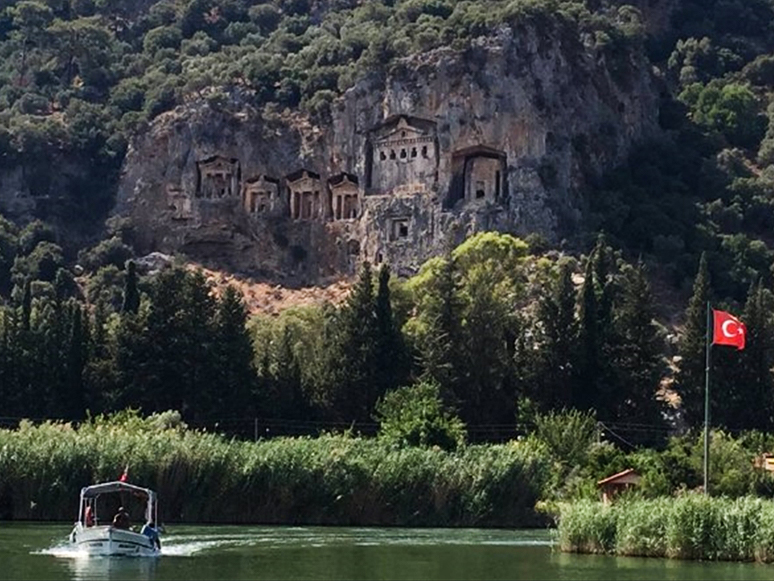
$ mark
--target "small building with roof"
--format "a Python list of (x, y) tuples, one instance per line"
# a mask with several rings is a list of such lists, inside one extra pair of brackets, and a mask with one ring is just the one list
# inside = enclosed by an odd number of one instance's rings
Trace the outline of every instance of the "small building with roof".
[(603, 503), (610, 503), (618, 495), (622, 492), (635, 487), (640, 483), (642, 477), (634, 469), (630, 468), (623, 471), (598, 481), (596, 486), (600, 489), (602, 496)]

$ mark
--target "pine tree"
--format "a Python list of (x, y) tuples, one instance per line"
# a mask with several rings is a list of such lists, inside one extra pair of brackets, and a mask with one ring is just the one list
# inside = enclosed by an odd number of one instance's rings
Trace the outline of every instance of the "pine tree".
[(247, 314), (242, 295), (232, 286), (228, 286), (218, 302), (215, 324), (214, 359), (214, 370), (215, 391), (214, 412), (233, 418), (243, 417), (254, 412), (255, 408), (252, 396), (256, 376), (253, 364), (254, 351), (251, 338), (247, 329)]
[(681, 358), (679, 371), (676, 376), (675, 387), (681, 398), (685, 420), (692, 426), (699, 426), (703, 424), (704, 414), (704, 383), (705, 361), (705, 344), (707, 328), (707, 316), (706, 312), (710, 291), (710, 282), (706, 254), (703, 253), (700, 260), (699, 269), (693, 285), (693, 293), (686, 311), (686, 321), (681, 334), (678, 351)]
[(420, 355), (423, 380), (434, 381), (440, 386), (442, 398), (455, 407), (465, 398), (462, 392), (463, 375), (462, 338), (462, 322), (463, 302), (460, 296), (460, 287), (459, 274), (455, 259), (449, 254), (441, 262), (438, 274), (431, 278), (427, 291), (427, 303), (424, 307), (423, 317), (426, 322), (426, 327), (420, 348)]
[(665, 428), (661, 412), (662, 406), (655, 396), (665, 371), (665, 366), (662, 355), (664, 346), (654, 323), (655, 318), (653, 300), (644, 265), (640, 261), (636, 266), (628, 269), (623, 279), (623, 290), (621, 304), (614, 312), (618, 341), (611, 350), (611, 368), (615, 370), (615, 384), (614, 399), (611, 403), (611, 417), (613, 421), (630, 425), (628, 431), (624, 425), (618, 429), (625, 432), (627, 440), (637, 444), (655, 444), (663, 440)]
[(334, 394), (335, 415), (346, 421), (356, 420), (364, 422), (370, 421), (372, 412), (378, 396), (378, 377), (384, 371), (378, 368), (377, 353), (376, 349), (378, 332), (375, 308), (375, 301), (371, 268), (369, 262), (364, 262), (359, 278), (347, 300), (332, 320), (331, 337), (331, 347), (328, 351), (327, 373), (329, 390)]
[(173, 339), (180, 348), (173, 356), (177, 356), (183, 371), (178, 378), (181, 401), (180, 407), (175, 407), (192, 420), (201, 420), (211, 418), (211, 409), (221, 394), (213, 392), (212, 388), (216, 383), (217, 370), (215, 365), (216, 353), (214, 346), (216, 305), (211, 286), (200, 269), (192, 273), (186, 273), (183, 278), (183, 296), (179, 297), (177, 306), (178, 312), (176, 323), (169, 330), (173, 335)]

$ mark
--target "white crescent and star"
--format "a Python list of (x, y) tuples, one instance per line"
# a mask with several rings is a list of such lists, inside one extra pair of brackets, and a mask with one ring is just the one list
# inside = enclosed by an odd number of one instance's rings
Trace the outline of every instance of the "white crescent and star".
[[(722, 323), (722, 331), (725, 337), (729, 338), (733, 338), (739, 335), (743, 335), (744, 333), (738, 322), (733, 320), (727, 320)], [(731, 331), (730, 329), (732, 325), (737, 325), (735, 331)]]

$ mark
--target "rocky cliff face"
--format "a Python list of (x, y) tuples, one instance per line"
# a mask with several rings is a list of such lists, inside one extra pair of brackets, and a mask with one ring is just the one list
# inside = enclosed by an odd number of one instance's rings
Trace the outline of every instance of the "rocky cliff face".
[(496, 38), (482, 39), (464, 54), (448, 48), (402, 60), (384, 80), (363, 80), (331, 105), (331, 119), (323, 125), (298, 114), (260, 112), (249, 106), (249, 96), (234, 93), (227, 104), (218, 107), (199, 100), (159, 117), (148, 131), (134, 140), (125, 160), (115, 212), (132, 217), (146, 250), (179, 251), (242, 273), (285, 282), (313, 282), (329, 276), (353, 272), (360, 261), (389, 262), (400, 274), (414, 273), (424, 260), (478, 230), (493, 229), (523, 235), (536, 231), (555, 241), (576, 228), (582, 209), (577, 193), (586, 175), (597, 174), (621, 161), (633, 143), (656, 131), (658, 96), (645, 59), (631, 58), (615, 67), (576, 38), (546, 37), (530, 29), (516, 33), (505, 27)]

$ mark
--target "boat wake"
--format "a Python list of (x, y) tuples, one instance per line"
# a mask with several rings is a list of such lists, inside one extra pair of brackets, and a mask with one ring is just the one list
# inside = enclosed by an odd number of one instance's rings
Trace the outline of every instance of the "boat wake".
[[(454, 545), (526, 546), (550, 546), (554, 544), (553, 539), (545, 534), (523, 531), (515, 535), (511, 532), (478, 530), (447, 530), (443, 535), (432, 529), (370, 529), (366, 528), (326, 529), (299, 527), (273, 528), (265, 527), (247, 527), (241, 530), (225, 528), (204, 533), (187, 532), (163, 536), (161, 555), (167, 557), (192, 557), (206, 553), (238, 550), (248, 548), (262, 548), (356, 546), (370, 547), (377, 546), (423, 546)], [(74, 560), (93, 560), (106, 562), (116, 558), (90, 556), (66, 542), (36, 552), (36, 553)], [(119, 556), (118, 561), (150, 560), (142, 557)]]
[(73, 558), (88, 557), (87, 552), (79, 550), (68, 542), (64, 542), (48, 548), (31, 552), (31, 554), (49, 555), (62, 558)]
[(186, 539), (179, 538), (175, 539), (167, 539), (168, 542), (162, 547), (162, 555), (176, 557), (190, 557), (205, 551), (225, 549), (241, 546), (248, 546), (254, 543), (250, 539), (228, 538), (200, 539)]

